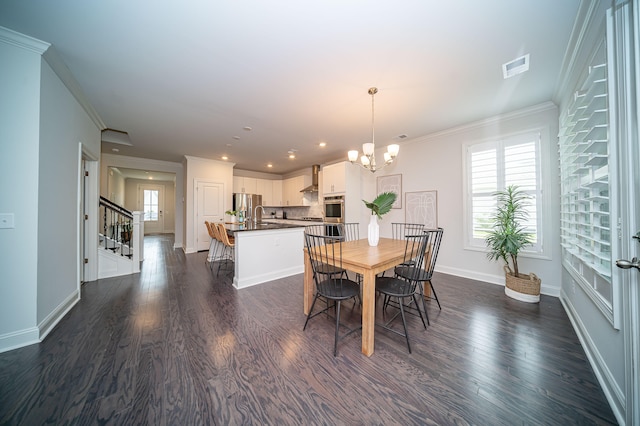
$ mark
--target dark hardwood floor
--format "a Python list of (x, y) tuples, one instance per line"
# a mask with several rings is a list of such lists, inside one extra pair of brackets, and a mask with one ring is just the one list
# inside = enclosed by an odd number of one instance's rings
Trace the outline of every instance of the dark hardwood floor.
[[(0, 354), (0, 424), (33, 425), (49, 424), (194, 425), (266, 424), (275, 425), (305, 424), (350, 425), (427, 424), (524, 425), (617, 424), (613, 415), (558, 298), (542, 296), (540, 304), (526, 304), (505, 298), (503, 287), (439, 274), (434, 281), (443, 309), (439, 311), (435, 302), (428, 302), (431, 324), (425, 332), (418, 317), (408, 316), (413, 353), (408, 355), (405, 339), (378, 327), (374, 354), (370, 359), (361, 354), (359, 331), (340, 341), (337, 358), (332, 355), (334, 325), (324, 314), (313, 319), (303, 333), (302, 274), (238, 291), (232, 287), (229, 271), (216, 276), (205, 262), (206, 253), (184, 255), (182, 251), (172, 249), (172, 236), (145, 237), (145, 259), (141, 274), (89, 282), (82, 287), (82, 299), (42, 343)], [(359, 308), (345, 305), (343, 322), (358, 322)]]

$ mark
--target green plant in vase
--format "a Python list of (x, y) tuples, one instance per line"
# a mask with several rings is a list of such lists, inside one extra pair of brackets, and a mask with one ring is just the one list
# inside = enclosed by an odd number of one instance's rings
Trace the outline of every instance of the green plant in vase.
[(225, 213), (225, 214), (230, 216), (230, 222), (235, 222), (238, 212), (234, 210), (227, 210)]
[(382, 192), (374, 200), (370, 202), (363, 200), (367, 208), (371, 210), (371, 219), (368, 228), (368, 235), (369, 245), (373, 246), (377, 246), (379, 239), (379, 225), (377, 221), (378, 219), (382, 219), (382, 216), (388, 213), (391, 209), (397, 198), (397, 194), (394, 192)]

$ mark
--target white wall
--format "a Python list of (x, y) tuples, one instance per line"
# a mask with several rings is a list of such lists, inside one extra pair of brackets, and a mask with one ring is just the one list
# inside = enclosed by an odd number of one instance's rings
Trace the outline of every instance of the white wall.
[(184, 227), (185, 243), (183, 247), (186, 253), (191, 253), (197, 251), (195, 244), (195, 231), (194, 224), (196, 212), (194, 208), (195, 204), (194, 183), (196, 179), (201, 180), (207, 180), (215, 182), (219, 182), (224, 185), (225, 199), (225, 204), (223, 211), (230, 210), (232, 203), (233, 179), (233, 168), (235, 164), (222, 161), (212, 160), (189, 156), (185, 156), (183, 163), (185, 171), (185, 176), (184, 191), (185, 195), (184, 214)]
[[(79, 299), (79, 283), (81, 279), (79, 275), (80, 255), (77, 246), (79, 239), (79, 200), (78, 187), (81, 165), (79, 154), (79, 143), (83, 144), (84, 148), (97, 158), (100, 151), (100, 130), (80, 105), (47, 63), (42, 60), (41, 87), (39, 173), (38, 195), (39, 199), (38, 232), (38, 324), (51, 322), (48, 318), (52, 313), (65, 310), (75, 296)], [(64, 242), (65, 249), (55, 249)]]
[(519, 256), (519, 267), (524, 272), (535, 272), (542, 280), (542, 293), (558, 296), (561, 282), (561, 265), (559, 243), (559, 211), (558, 196), (559, 186), (556, 136), (558, 132), (558, 111), (554, 104), (548, 103), (512, 113), (413, 140), (402, 144), (400, 152), (395, 163), (376, 174), (380, 176), (402, 173), (403, 208), (391, 210), (380, 223), (382, 236), (391, 236), (391, 222), (405, 222), (405, 192), (437, 190), (438, 225), (444, 229), (444, 234), (436, 270), (443, 272), (479, 280), (504, 285), (504, 274), (501, 263), (488, 261), (484, 251), (464, 249), (463, 226), (464, 222), (463, 145), (468, 142), (481, 141), (531, 129), (542, 129), (542, 143), (547, 158), (542, 163), (544, 185), (550, 204), (543, 206), (544, 220), (547, 226), (545, 237), (551, 259), (537, 259)]
[[(80, 182), (81, 152), (97, 158), (100, 145), (100, 131), (90, 107), (80, 101), (77, 83), (66, 72), (67, 68), (54, 68), (49, 61), (59, 65), (56, 55), (46, 43), (0, 28), (0, 62), (2, 66), (0, 85), (3, 100), (0, 104), (0, 138), (3, 142), (0, 158), (0, 213), (14, 213), (15, 228), (0, 230), (0, 351), (6, 350), (37, 342), (57, 323), (79, 298), (80, 263)], [(97, 193), (97, 188), (88, 188), (88, 192)]]
[(125, 197), (126, 193), (125, 186), (125, 179), (116, 167), (112, 169), (108, 169), (108, 183), (107, 181), (108, 194), (103, 194), (103, 196), (116, 204), (126, 207), (125, 202)]
[[(3, 96), (0, 105), (0, 213), (14, 213), (15, 225), (14, 229), (0, 229), (0, 351), (38, 341), (37, 320), (37, 253), (34, 249), (38, 243), (38, 203), (40, 72), (41, 54), (32, 50), (4, 42), (0, 38), (0, 61), (2, 68), (0, 75), (0, 92)], [(27, 45), (30, 40), (23, 40)], [(40, 49), (47, 49), (44, 44)]]

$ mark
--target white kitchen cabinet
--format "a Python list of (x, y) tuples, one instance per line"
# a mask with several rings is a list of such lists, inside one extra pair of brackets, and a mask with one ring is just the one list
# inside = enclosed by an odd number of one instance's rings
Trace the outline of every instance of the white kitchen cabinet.
[(272, 206), (282, 206), (283, 204), (283, 181), (281, 180), (275, 180), (273, 181), (272, 182)]
[(311, 177), (302, 175), (283, 180), (283, 206), (301, 206), (305, 205), (304, 194), (300, 191), (311, 184)]
[(257, 194), (260, 194), (262, 197), (262, 206), (274, 206), (273, 195), (273, 187), (272, 180), (262, 179), (257, 179)]
[(345, 194), (350, 189), (359, 189), (360, 188), (358, 168), (354, 166), (350, 163), (345, 161), (323, 167), (323, 181), (322, 185), (323, 191), (323, 196), (330, 195)]
[(233, 193), (240, 193), (257, 194), (257, 179), (255, 178), (239, 176), (233, 176)]

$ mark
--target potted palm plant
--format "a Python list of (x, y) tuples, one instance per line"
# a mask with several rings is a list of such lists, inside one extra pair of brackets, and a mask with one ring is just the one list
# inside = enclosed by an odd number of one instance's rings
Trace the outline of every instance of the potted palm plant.
[(371, 210), (371, 218), (368, 227), (368, 240), (370, 246), (377, 246), (379, 239), (379, 225), (377, 221), (378, 219), (382, 219), (382, 216), (388, 213), (397, 198), (397, 194), (394, 192), (382, 192), (373, 201), (369, 202), (363, 200), (367, 208)]
[(522, 249), (531, 244), (532, 234), (527, 232), (523, 225), (529, 217), (526, 208), (529, 197), (512, 184), (504, 190), (494, 193), (497, 199), (497, 205), (495, 213), (491, 218), (492, 222), (492, 227), (485, 240), (489, 250), (487, 257), (491, 260), (504, 261), (505, 281), (505, 294), (515, 299), (532, 303), (540, 302), (540, 285), (541, 281), (534, 273), (526, 274), (521, 274), (518, 268), (518, 254)]

